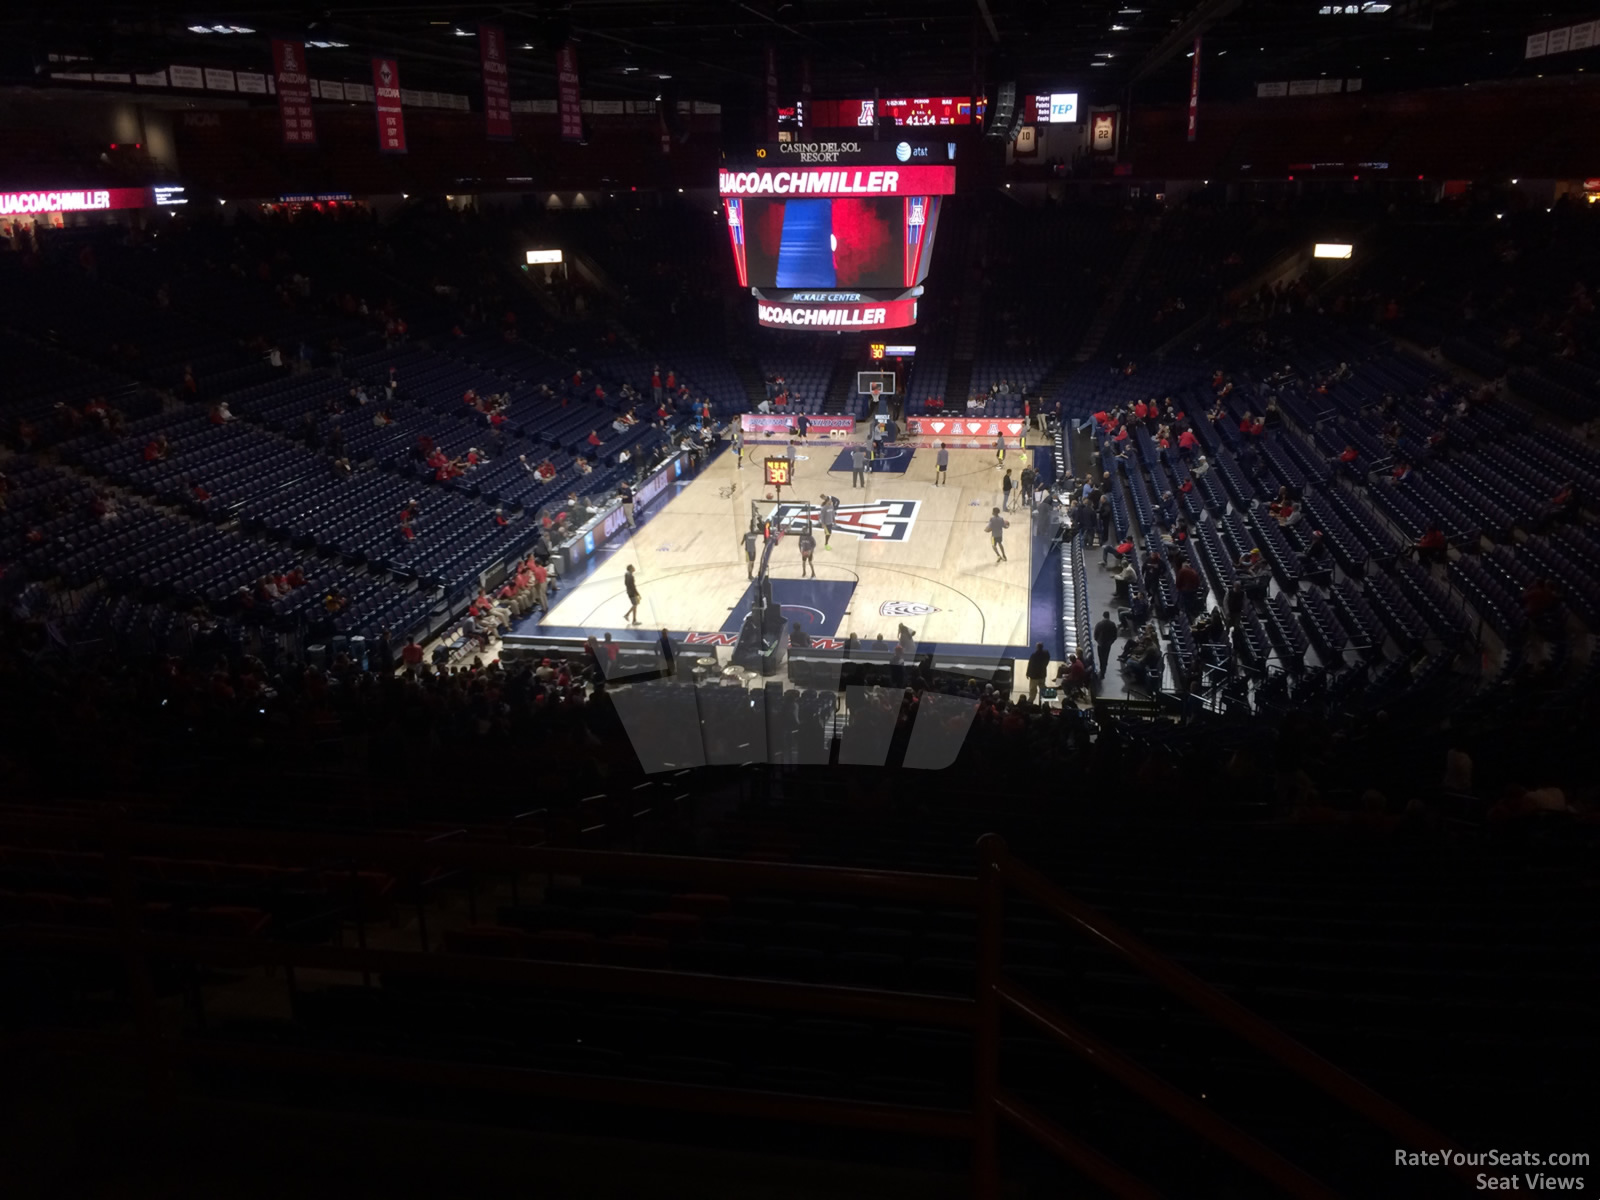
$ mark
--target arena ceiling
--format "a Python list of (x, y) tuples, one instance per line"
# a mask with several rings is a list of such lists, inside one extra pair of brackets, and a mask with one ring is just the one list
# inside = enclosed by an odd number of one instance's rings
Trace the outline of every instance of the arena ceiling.
[[(211, 9), (113, 3), (92, 16), (53, 17), (36, 5), (4, 18), (6, 75), (12, 84), (48, 68), (50, 54), (83, 56), (101, 70), (148, 69), (185, 58), (260, 69), (265, 34), (288, 33), (321, 43), (313, 59), (358, 75), (373, 52), (400, 55), (412, 86), (473, 93), (477, 90), (476, 24), (487, 19), (505, 27), (513, 54), (513, 90), (525, 96), (554, 96), (553, 48), (569, 37), (578, 45), (585, 94), (592, 97), (672, 96), (716, 100), (741, 87), (760, 95), (764, 46), (770, 41), (778, 50), (782, 96), (797, 94), (801, 58), (809, 60), (815, 97), (960, 94), (1015, 79), (1019, 91), (1077, 90), (1091, 100), (1114, 101), (1131, 85), (1140, 100), (1174, 99), (1186, 94), (1193, 36), (1204, 32), (1204, 93), (1213, 98), (1245, 97), (1263, 80), (1360, 77), (1367, 89), (1395, 90), (1597, 69), (1592, 49), (1545, 60), (1523, 58), (1527, 35), (1593, 15), (1585, 0), (1354, 0), (927, 0), (599, 0), (471, 6), (447, 3), (232, 4)], [(218, 26), (252, 33), (218, 33)]]

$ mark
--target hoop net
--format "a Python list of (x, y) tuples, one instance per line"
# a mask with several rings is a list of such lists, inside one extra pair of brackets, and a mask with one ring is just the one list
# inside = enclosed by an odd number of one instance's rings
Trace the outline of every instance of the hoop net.
[(869, 384), (869, 394), (874, 404), (880, 400), (883, 389), (882, 382), (874, 382)]

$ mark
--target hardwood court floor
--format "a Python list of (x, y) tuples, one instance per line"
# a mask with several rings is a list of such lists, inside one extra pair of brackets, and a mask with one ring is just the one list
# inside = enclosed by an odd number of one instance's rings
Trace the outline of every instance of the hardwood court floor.
[[(867, 524), (908, 512), (912, 524), (902, 540), (866, 539), (839, 528), (827, 550), (817, 529), (817, 580), (855, 583), (855, 589), (836, 633), (892, 637), (902, 619), (924, 640), (991, 645), (1024, 645), (1028, 641), (1029, 543), (1026, 513), (1009, 513), (1006, 547), (1010, 562), (997, 562), (983, 527), (1000, 499), (1000, 478), (992, 450), (952, 450), (947, 485), (933, 486), (936, 450), (918, 447), (905, 473), (867, 473), (867, 488), (852, 488), (850, 471), (828, 471), (843, 443), (815, 441), (799, 447), (795, 488), (784, 488), (783, 502), (816, 504), (824, 491), (839, 498), (847, 520), (852, 505), (905, 500), (915, 505), (862, 514)], [(760, 501), (763, 515), (771, 512), (759, 460), (773, 448), (751, 444), (742, 471), (731, 452), (720, 455), (633, 535), (603, 555), (597, 568), (556, 604), (544, 624), (620, 628), (629, 607), (622, 581), (626, 566), (633, 563), (642, 597), (639, 619), (642, 628), (713, 632), (722, 629), (748, 586), (742, 545), (752, 500)], [(797, 537), (791, 533), (774, 549), (772, 576), (775, 581), (801, 577)], [(938, 611), (897, 616), (892, 605), (926, 605)], [(1024, 455), (1012, 447), (1006, 456), (1016, 478)]]

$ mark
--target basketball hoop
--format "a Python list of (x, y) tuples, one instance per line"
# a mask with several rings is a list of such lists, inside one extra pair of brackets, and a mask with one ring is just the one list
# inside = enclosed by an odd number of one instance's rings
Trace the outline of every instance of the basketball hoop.
[(880, 402), (883, 389), (881, 382), (874, 382), (869, 385), (869, 393), (874, 407)]

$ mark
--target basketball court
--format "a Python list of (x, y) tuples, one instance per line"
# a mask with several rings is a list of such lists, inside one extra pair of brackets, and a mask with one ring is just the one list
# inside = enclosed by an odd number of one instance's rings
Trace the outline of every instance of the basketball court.
[[(842, 641), (853, 632), (866, 643), (879, 633), (891, 640), (902, 621), (916, 631), (918, 640), (1002, 648), (1029, 644), (1030, 539), (1026, 513), (1009, 513), (1005, 544), (1009, 562), (997, 561), (984, 525), (1001, 502), (1000, 471), (990, 449), (951, 449), (947, 484), (935, 486), (935, 449), (930, 445), (888, 447), (883, 470), (868, 471), (865, 487), (853, 487), (845, 441), (813, 437), (797, 445), (794, 480), (777, 501), (761, 467), (764, 457), (782, 454), (783, 442), (746, 442), (743, 468), (728, 450), (654, 505), (647, 523), (600, 554), (588, 573), (560, 597), (542, 626), (621, 629), (629, 606), (622, 577), (631, 562), (642, 596), (639, 617), (641, 628), (710, 633), (736, 631), (751, 598), (744, 545), (754, 503), (760, 515), (786, 531), (770, 557), (774, 596), (787, 617), (820, 638)], [(802, 579), (798, 534), (808, 519), (814, 524), (816, 579)], [(837, 526), (826, 549), (817, 507), (824, 493), (840, 498)], [(1025, 456), (1013, 447), (1006, 456), (1016, 478)]]

